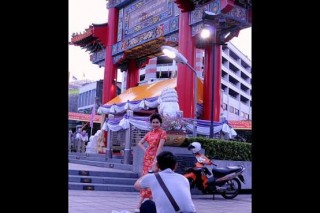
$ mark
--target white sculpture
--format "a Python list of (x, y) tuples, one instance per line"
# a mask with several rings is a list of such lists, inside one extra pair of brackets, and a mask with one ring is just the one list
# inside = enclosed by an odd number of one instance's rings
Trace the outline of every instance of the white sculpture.
[(86, 147), (86, 153), (98, 153), (98, 139), (100, 136), (101, 130), (98, 130), (95, 134), (95, 135), (90, 136), (90, 139)]
[(167, 88), (163, 90), (162, 90), (161, 94), (159, 97), (158, 101), (160, 104), (158, 108), (159, 112), (162, 116), (176, 117), (177, 116), (177, 112), (180, 112), (180, 110), (178, 102), (178, 96), (176, 90), (172, 88)]

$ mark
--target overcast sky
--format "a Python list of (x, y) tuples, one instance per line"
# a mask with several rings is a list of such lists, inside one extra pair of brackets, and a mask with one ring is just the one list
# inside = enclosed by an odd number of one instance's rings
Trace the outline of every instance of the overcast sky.
[[(69, 32), (68, 41), (71, 41), (71, 37), (72, 33), (78, 33), (82, 32), (92, 24), (99, 24), (106, 23), (108, 19), (108, 13), (106, 7), (106, 0), (69, 0)], [(96, 80), (103, 79), (104, 68), (99, 68), (99, 66), (91, 63), (90, 58), (89, 52), (84, 51), (86, 50), (78, 46), (69, 45), (69, 63), (70, 81), (74, 75), (78, 80), (85, 79)], [(241, 30), (239, 36), (230, 40), (234, 45), (250, 59), (251, 59), (251, 28)]]

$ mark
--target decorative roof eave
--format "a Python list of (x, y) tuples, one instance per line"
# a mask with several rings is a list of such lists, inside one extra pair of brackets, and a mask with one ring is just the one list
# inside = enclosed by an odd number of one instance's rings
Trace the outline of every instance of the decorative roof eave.
[[(211, 1), (212, 3), (212, 0), (174, 0), (174, 1), (181, 10), (181, 12), (186, 12), (191, 11), (198, 7), (203, 5)], [(221, 4), (221, 8), (223, 8), (222, 12), (227, 12), (232, 9), (234, 5), (237, 5), (248, 9), (252, 7), (252, 0), (218, 0)]]
[(92, 24), (93, 28), (93, 36), (97, 38), (97, 39), (104, 48), (107, 46), (107, 41), (108, 27), (108, 23), (103, 23), (105, 24)]
[(252, 0), (220, 0), (221, 4), (221, 12), (223, 13), (227, 13), (234, 8), (235, 4), (236, 5), (243, 8), (250, 10), (252, 7)]
[(90, 51), (90, 53), (94, 53), (98, 52), (103, 49), (104, 49), (103, 45), (97, 40), (95, 40), (82, 47), (83, 48), (87, 49), (86, 50), (86, 51)]
[[(182, 12), (186, 12), (194, 10), (196, 5), (195, 4), (194, 0), (174, 0), (174, 3), (176, 3), (179, 9), (180, 7), (181, 11)], [(201, 2), (204, 0), (199, 0), (199, 2)], [(205, 1), (207, 2), (209, 0)]]
[(245, 8), (250, 9), (252, 8), (252, 0), (235, 0), (235, 4), (241, 6)]
[(139, 45), (128, 50), (126, 50), (121, 54), (119, 54), (113, 57), (113, 63), (116, 64), (120, 64), (126, 60), (129, 59), (137, 59), (145, 57), (150, 57), (148, 58), (156, 57), (162, 54), (161, 50), (160, 49), (161, 46), (166, 44), (165, 37), (161, 37), (155, 38), (155, 39)]
[[(82, 33), (73, 33), (72, 36), (70, 44), (72, 45), (79, 46), (83, 48), (86, 48), (86, 46), (90, 46), (91, 43), (96, 44), (104, 48), (106, 47), (107, 39), (107, 27), (108, 27), (107, 23), (103, 23), (105, 24), (93, 24)], [(93, 51), (91, 50), (89, 49), (89, 51)]]
[(160, 47), (165, 44), (165, 37), (162, 36), (162, 37), (155, 38), (155, 39), (142, 44), (125, 51), (127, 59), (134, 59), (146, 56), (150, 57), (150, 58), (158, 56), (162, 54)]
[(80, 42), (89, 37), (93, 35), (93, 26), (88, 27), (90, 28), (84, 29), (86, 30), (82, 33), (73, 33), (72, 36), (71, 40), (71, 44), (77, 45)]

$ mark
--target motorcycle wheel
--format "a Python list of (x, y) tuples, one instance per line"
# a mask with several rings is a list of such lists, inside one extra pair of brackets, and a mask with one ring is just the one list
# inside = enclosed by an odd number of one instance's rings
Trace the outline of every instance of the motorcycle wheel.
[(236, 197), (239, 193), (241, 189), (241, 185), (240, 181), (236, 178), (232, 179), (226, 182), (225, 185), (227, 187), (226, 191), (222, 192), (221, 193), (222, 197), (224, 197), (226, 199), (232, 199)]

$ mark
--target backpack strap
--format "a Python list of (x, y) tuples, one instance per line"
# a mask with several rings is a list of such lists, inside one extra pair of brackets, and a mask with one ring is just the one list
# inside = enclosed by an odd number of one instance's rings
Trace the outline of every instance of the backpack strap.
[(174, 208), (177, 213), (178, 211), (179, 213), (180, 209), (176, 202), (172, 196), (168, 189), (164, 183), (160, 175), (158, 174), (160, 173), (154, 173), (160, 185), (164, 191), (170, 201)]

